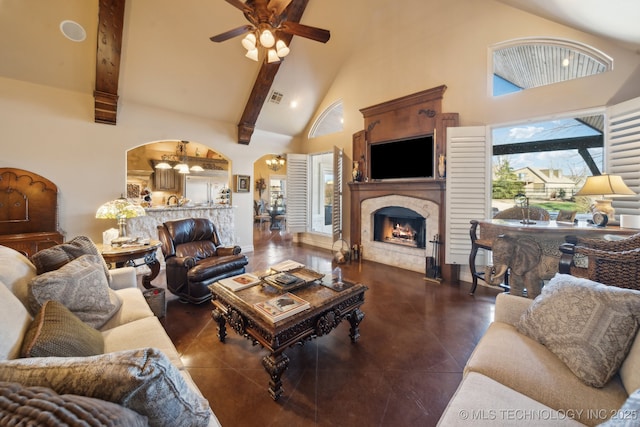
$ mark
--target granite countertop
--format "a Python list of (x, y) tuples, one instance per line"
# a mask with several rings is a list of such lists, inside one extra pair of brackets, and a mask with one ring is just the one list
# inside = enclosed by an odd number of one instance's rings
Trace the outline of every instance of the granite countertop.
[(225, 204), (217, 204), (213, 205), (193, 206), (162, 206), (149, 208), (145, 208), (145, 211), (150, 212), (161, 212), (165, 211), (186, 210), (191, 210), (214, 209), (229, 209), (233, 207), (233, 206)]

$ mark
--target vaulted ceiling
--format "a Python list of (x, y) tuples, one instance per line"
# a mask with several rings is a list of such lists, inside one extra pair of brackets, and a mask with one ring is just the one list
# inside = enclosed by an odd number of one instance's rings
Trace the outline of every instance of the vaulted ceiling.
[[(380, 13), (394, 14), (404, 1), (376, 0), (292, 0), (296, 4), (304, 4), (300, 23), (327, 29), (331, 32), (331, 39), (326, 45), (294, 35), (290, 45), (291, 51), (273, 76), (260, 76), (261, 64), (248, 60), (238, 38), (222, 43), (212, 43), (208, 37), (247, 23), (241, 12), (223, 0), (127, 0), (123, 18), (122, 43), (117, 91), (120, 105), (124, 102), (170, 110), (242, 126), (248, 108), (253, 108), (256, 129), (295, 136), (304, 130), (346, 58), (364, 42), (370, 31), (386, 31), (380, 23)], [(96, 61), (103, 60), (97, 54), (99, 0), (1, 0), (0, 6), (0, 76), (32, 83), (85, 93), (93, 97), (96, 86)], [(640, 47), (639, 5), (635, 0), (499, 0), (506, 4), (579, 29), (613, 39), (632, 50)], [(62, 37), (59, 26), (63, 20), (75, 20), (87, 30), (85, 42), (74, 42)], [(252, 106), (252, 90), (262, 77), (264, 105)], [(279, 103), (269, 102), (270, 94), (275, 90), (283, 95)], [(429, 0), (410, 0), (411, 5), (423, 4)], [(290, 101), (298, 101), (295, 109), (290, 107)]]

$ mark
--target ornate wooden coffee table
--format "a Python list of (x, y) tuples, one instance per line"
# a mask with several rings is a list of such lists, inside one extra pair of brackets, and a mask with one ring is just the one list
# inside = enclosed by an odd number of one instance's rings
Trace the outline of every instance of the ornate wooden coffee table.
[(267, 285), (260, 284), (235, 292), (218, 283), (208, 285), (212, 295), (213, 310), (211, 315), (218, 325), (218, 337), (222, 343), (226, 339), (226, 323), (240, 335), (267, 349), (271, 353), (262, 359), (262, 364), (270, 377), (269, 392), (273, 399), (277, 400), (283, 392), (281, 377), (290, 362), (284, 351), (287, 347), (330, 333), (344, 318), (350, 322), (350, 338), (354, 344), (359, 338), (359, 325), (365, 314), (359, 309), (364, 303), (364, 294), (368, 287), (358, 283), (347, 283), (342, 291), (333, 290), (319, 283), (315, 282), (290, 292), (311, 303), (311, 308), (274, 323), (261, 316), (254, 307), (254, 303), (265, 301), (278, 295), (283, 292)]

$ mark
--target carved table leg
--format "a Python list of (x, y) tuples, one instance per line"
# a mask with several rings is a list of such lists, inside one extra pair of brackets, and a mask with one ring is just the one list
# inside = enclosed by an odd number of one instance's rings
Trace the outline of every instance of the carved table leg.
[(348, 314), (348, 319), (351, 325), (350, 332), (350, 338), (353, 343), (357, 342), (360, 336), (359, 329), (359, 324), (363, 319), (365, 315), (358, 307)]
[(224, 343), (226, 338), (226, 321), (224, 316), (222, 312), (215, 307), (212, 312), (212, 316), (213, 320), (217, 322), (218, 326), (218, 335), (219, 341)]
[(145, 261), (152, 272), (148, 275), (144, 275), (142, 278), (142, 283), (145, 288), (150, 289), (155, 287), (151, 282), (157, 277), (160, 271), (160, 262), (157, 260), (155, 252), (154, 252), (146, 257), (145, 256)]
[(283, 353), (275, 355), (273, 353), (262, 358), (262, 363), (265, 369), (270, 376), (269, 387), (269, 392), (273, 400), (277, 400), (283, 392), (281, 377), (284, 372), (287, 368), (289, 363), (289, 358)]

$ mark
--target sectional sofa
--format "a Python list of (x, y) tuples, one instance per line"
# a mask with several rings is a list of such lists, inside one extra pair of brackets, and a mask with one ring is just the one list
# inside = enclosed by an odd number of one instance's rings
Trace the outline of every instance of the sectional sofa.
[(527, 425), (538, 426), (581, 425), (640, 426), (640, 341), (637, 332), (640, 315), (640, 291), (610, 286), (564, 274), (557, 274), (543, 289), (543, 293), (534, 300), (500, 293), (496, 298), (495, 318), (471, 355), (464, 369), (462, 381), (439, 421), (441, 427), (486, 425), (517, 426)]
[(47, 407), (56, 406), (56, 411), (81, 425), (87, 417), (90, 422), (105, 421), (103, 425), (200, 426), (219, 426), (219, 422), (182, 363), (178, 353), (159, 320), (154, 315), (137, 285), (134, 269), (129, 267), (109, 270), (89, 239), (78, 237), (62, 245), (37, 253), (30, 259), (10, 248), (0, 246), (0, 424), (29, 420), (42, 415), (44, 399)]

